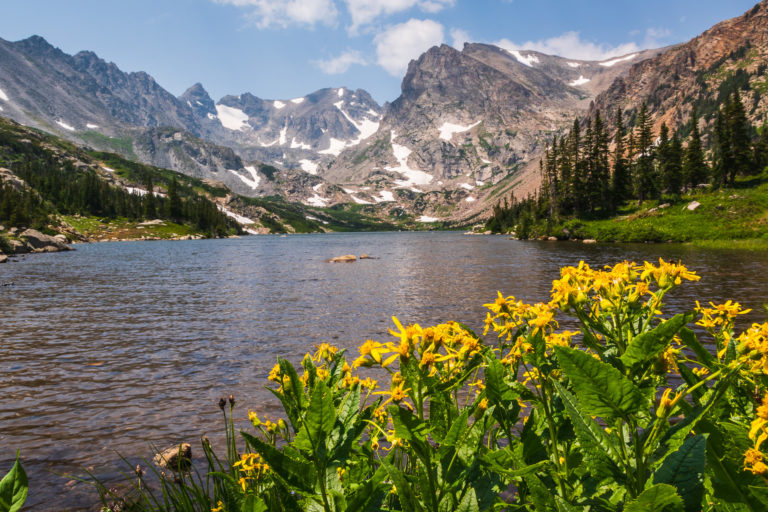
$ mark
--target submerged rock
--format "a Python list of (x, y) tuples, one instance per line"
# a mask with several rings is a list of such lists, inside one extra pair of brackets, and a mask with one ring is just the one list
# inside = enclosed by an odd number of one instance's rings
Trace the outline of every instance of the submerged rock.
[(153, 460), (154, 464), (162, 468), (166, 468), (174, 471), (179, 470), (185, 470), (190, 467), (192, 455), (191, 446), (189, 443), (181, 443), (181, 444), (171, 447), (157, 454)]
[(347, 263), (354, 262), (358, 259), (355, 255), (349, 254), (347, 255), (339, 256), (332, 258), (328, 261), (332, 263)]

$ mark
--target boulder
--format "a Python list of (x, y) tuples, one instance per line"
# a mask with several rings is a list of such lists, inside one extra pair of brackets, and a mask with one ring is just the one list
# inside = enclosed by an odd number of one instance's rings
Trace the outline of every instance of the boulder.
[(366, 259), (377, 259), (379, 258), (375, 257), (369, 255), (365, 253), (363, 253), (360, 257), (359, 259), (361, 260)]
[(181, 443), (181, 444), (171, 447), (157, 454), (153, 459), (153, 463), (159, 467), (169, 469), (174, 471), (179, 470), (185, 470), (190, 467), (192, 455), (191, 446), (189, 443)]
[(3, 254), (0, 254), (0, 264), (8, 262), (8, 256)]
[(587, 244), (594, 244), (598, 242), (594, 239), (584, 239), (582, 242), (582, 243)]
[(347, 255), (339, 256), (332, 258), (327, 261), (334, 263), (346, 263), (355, 262), (358, 258), (354, 255), (349, 254)]
[(32, 250), (29, 245), (21, 241), (17, 240), (9, 240), (9, 243), (13, 250), (13, 254), (24, 254), (28, 253)]
[(52, 236), (46, 235), (30, 228), (21, 233), (19, 236), (27, 241), (27, 242), (32, 248), (34, 252), (53, 252), (70, 250), (70, 247), (64, 242)]
[(701, 205), (700, 203), (696, 201), (693, 201), (684, 208), (690, 211), (694, 211), (696, 209)]
[(551, 236), (550, 236), (546, 239), (549, 241), (558, 241), (557, 237)]

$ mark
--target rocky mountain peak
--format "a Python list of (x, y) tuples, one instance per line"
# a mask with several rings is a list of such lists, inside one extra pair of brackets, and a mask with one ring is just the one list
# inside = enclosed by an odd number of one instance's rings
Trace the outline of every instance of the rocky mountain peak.
[(180, 101), (188, 106), (193, 111), (196, 116), (203, 118), (209, 118), (217, 114), (214, 102), (201, 83), (198, 82), (187, 89), (179, 98)]

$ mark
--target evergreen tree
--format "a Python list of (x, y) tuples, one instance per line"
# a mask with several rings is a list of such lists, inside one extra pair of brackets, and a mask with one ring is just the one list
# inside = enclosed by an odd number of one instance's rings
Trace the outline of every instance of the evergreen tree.
[(721, 187), (727, 186), (730, 174), (735, 167), (728, 121), (726, 117), (726, 112), (730, 110), (730, 100), (728, 100), (724, 108), (719, 110), (717, 113), (714, 130), (714, 160), (713, 171), (714, 185)]
[(151, 174), (147, 173), (145, 180), (145, 185), (147, 192), (144, 197), (144, 214), (145, 218), (149, 219), (153, 219), (157, 217), (156, 206), (155, 202), (154, 189)]
[(753, 148), (753, 159), (755, 171), (758, 173), (763, 171), (768, 164), (768, 124), (762, 126), (758, 137), (755, 141)]
[(694, 112), (691, 119), (691, 126), (690, 139), (684, 152), (683, 161), (683, 172), (684, 182), (691, 190), (698, 185), (707, 181), (709, 172), (704, 159), (700, 134), (698, 127), (698, 119)]
[(681, 140), (676, 133), (672, 139), (669, 146), (668, 159), (665, 171), (665, 187), (669, 193), (677, 198), (681, 195), (683, 183), (683, 172), (682, 168), (683, 150)]
[(612, 192), (612, 209), (615, 211), (622, 202), (629, 198), (631, 183), (627, 161), (625, 157), (625, 139), (626, 135), (622, 117), (621, 109), (617, 109), (615, 122), (616, 126), (615, 144), (613, 166), (612, 182), (611, 186)]
[(656, 178), (654, 171), (654, 161), (652, 151), (653, 138), (651, 120), (647, 111), (647, 105), (643, 103), (637, 118), (636, 125), (637, 132), (636, 143), (636, 150), (637, 158), (634, 164), (634, 183), (635, 193), (639, 204), (649, 197), (653, 195), (657, 185)]
[(178, 194), (178, 185), (175, 175), (168, 187), (168, 217), (175, 222), (182, 218), (182, 209), (181, 200)]
[(750, 146), (751, 140), (750, 134), (751, 126), (747, 118), (745, 109), (740, 97), (738, 90), (735, 90), (733, 96), (729, 110), (726, 114), (727, 126), (733, 161), (733, 166), (730, 170), (728, 177), (730, 185), (734, 185), (735, 175), (746, 175), (750, 173), (752, 169), (752, 154)]
[(660, 128), (658, 143), (656, 147), (656, 164), (657, 170), (656, 174), (659, 178), (661, 182), (657, 189), (660, 201), (662, 192), (667, 188), (667, 174), (669, 170), (670, 156), (670, 146), (671, 142), (669, 136), (669, 130), (665, 122), (663, 122)]

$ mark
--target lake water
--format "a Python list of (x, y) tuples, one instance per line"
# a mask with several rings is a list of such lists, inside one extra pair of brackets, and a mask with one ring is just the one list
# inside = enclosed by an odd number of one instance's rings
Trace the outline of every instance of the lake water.
[[(238, 419), (245, 420), (248, 409), (275, 416), (278, 412), (274, 398), (262, 389), (278, 355), (297, 362), (314, 344), (326, 341), (353, 350), (366, 338), (387, 341), (392, 316), (426, 325), (452, 319), (481, 330), (485, 303), (493, 300), (497, 291), (529, 301), (545, 301), (560, 267), (584, 260), (594, 266), (629, 260), (680, 260), (703, 276), (700, 282), (684, 286), (668, 297), (669, 311), (691, 308), (696, 298), (717, 301), (735, 299), (756, 310), (746, 321), (762, 321), (761, 305), (768, 300), (768, 256), (764, 252), (706, 251), (678, 245), (587, 245), (569, 242), (519, 242), (500, 237), (475, 237), (436, 232), (267, 236), (225, 240), (91, 244), (67, 253), (30, 255), (0, 267), (0, 414), (0, 474), (8, 470), (19, 448), (31, 482), (28, 510), (86, 510), (95, 502), (88, 486), (73, 482), (69, 475), (84, 476), (84, 467), (109, 480), (124, 470), (117, 453), (132, 459), (152, 456), (151, 444), (164, 448), (184, 439), (199, 451), (199, 437), (205, 433), (215, 441), (222, 430), (218, 397), (235, 394)], [(378, 258), (349, 264), (328, 264), (326, 259), (346, 253), (372, 255)]]

